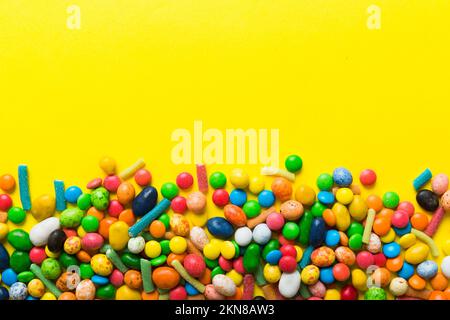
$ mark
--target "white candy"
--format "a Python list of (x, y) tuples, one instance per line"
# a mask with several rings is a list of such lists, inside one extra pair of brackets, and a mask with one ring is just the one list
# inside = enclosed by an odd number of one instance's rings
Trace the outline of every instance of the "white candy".
[(209, 239), (206, 233), (201, 227), (195, 226), (190, 231), (190, 239), (197, 249), (202, 250), (203, 250), (204, 246), (209, 243)]
[(258, 244), (263, 245), (267, 244), (271, 238), (272, 234), (271, 230), (269, 228), (266, 223), (261, 223), (256, 226), (253, 231), (253, 237), (254, 241)]
[(247, 227), (240, 227), (235, 231), (234, 238), (237, 244), (240, 246), (244, 247), (250, 244), (252, 240), (253, 235), (251, 229)]
[(235, 295), (236, 291), (236, 286), (232, 279), (225, 275), (221, 274), (218, 274), (212, 279), (212, 283), (216, 291), (224, 296), (231, 296)]
[(31, 229), (29, 234), (31, 242), (35, 246), (43, 246), (47, 244), (49, 235), (54, 231), (60, 229), (60, 222), (58, 218), (54, 217), (51, 217), (44, 220), (37, 224)]
[(300, 274), (297, 270), (295, 272), (289, 273), (284, 272), (281, 276), (278, 287), (280, 294), (284, 296), (286, 298), (292, 298), (298, 293), (300, 286), (301, 281)]
[(450, 256), (446, 256), (442, 261), (441, 266), (441, 270), (444, 275), (448, 278), (450, 278)]
[(395, 277), (397, 278), (392, 279), (390, 283), (389, 288), (390, 292), (395, 296), (400, 296), (404, 295), (407, 291), (408, 289), (408, 285), (407, 281), (403, 278), (399, 277)]
[(145, 239), (141, 236), (137, 236), (139, 237), (131, 238), (129, 239), (128, 244), (128, 249), (131, 253), (138, 254), (144, 250), (145, 246)]

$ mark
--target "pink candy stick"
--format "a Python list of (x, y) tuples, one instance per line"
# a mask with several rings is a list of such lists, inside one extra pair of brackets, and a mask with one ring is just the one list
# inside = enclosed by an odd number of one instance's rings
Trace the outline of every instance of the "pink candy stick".
[(255, 281), (253, 275), (249, 274), (246, 274), (244, 277), (243, 281), (244, 285), (242, 300), (251, 300), (253, 299), (254, 291), (254, 287)]
[(424, 232), (426, 234), (431, 237), (435, 234), (445, 214), (445, 210), (441, 207), (439, 207), (435, 212), (426, 229)]
[(196, 166), (197, 172), (197, 179), (199, 190), (203, 193), (207, 193), (208, 191), (208, 181), (206, 169), (205, 165), (201, 164), (197, 164)]

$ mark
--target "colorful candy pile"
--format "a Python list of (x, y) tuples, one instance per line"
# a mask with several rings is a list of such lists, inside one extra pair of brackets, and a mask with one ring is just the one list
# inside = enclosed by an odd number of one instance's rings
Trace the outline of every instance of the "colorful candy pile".
[[(317, 178), (316, 187), (301, 184), (294, 190), (294, 181), (303, 164), (300, 157), (292, 155), (285, 160), (285, 168), (262, 167), (261, 176), (250, 178), (243, 169), (234, 169), (228, 177), (223, 172), (214, 172), (208, 176), (204, 165), (196, 165), (197, 188), (192, 174), (185, 172), (178, 174), (176, 181), (163, 184), (159, 191), (151, 185), (152, 177), (142, 160), (117, 175), (115, 161), (110, 158), (101, 159), (100, 165), (106, 176), (89, 181), (84, 192), (78, 185), (66, 188), (63, 181), (54, 181), (55, 194), (39, 196), (31, 203), (27, 166), (19, 165), (18, 178), (21, 206), (14, 204), (10, 194), (15, 190), (16, 180), (11, 174), (0, 177), (0, 187), (5, 193), (0, 196), (0, 241), (9, 243), (8, 250), (0, 243), (0, 300), (55, 300), (132, 299), (138, 300), (189, 299), (326, 299), (354, 300), (359, 299), (450, 299), (450, 237), (439, 249), (432, 238), (450, 205), (449, 180), (445, 174), (433, 176), (428, 168), (412, 182), (417, 194), (417, 205), (433, 215), (417, 212), (411, 202), (401, 200), (396, 192), (387, 192), (381, 197), (371, 193), (365, 200), (350, 171), (338, 167), (332, 174), (324, 173)], [(359, 177), (361, 187), (373, 186), (377, 178), (373, 170), (364, 170)], [(209, 217), (207, 208), (208, 196), (223, 212), (223, 217)], [(27, 232), (20, 226), (30, 214), (38, 222)], [(188, 214), (207, 216), (206, 226), (196, 224)], [(442, 254), (446, 255), (439, 266), (435, 261)], [(229, 194), (227, 185), (235, 187)], [(264, 189), (269, 180), (271, 189)], [(424, 188), (431, 180), (431, 189)]]

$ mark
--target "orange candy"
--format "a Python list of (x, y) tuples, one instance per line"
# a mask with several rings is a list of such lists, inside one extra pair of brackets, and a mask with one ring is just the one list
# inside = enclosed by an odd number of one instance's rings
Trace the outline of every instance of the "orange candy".
[(59, 296), (58, 300), (77, 300), (77, 299), (74, 293), (70, 292), (64, 292)]
[(446, 288), (448, 289), (445, 289), (444, 294), (447, 300), (450, 300), (450, 288)]
[(7, 192), (11, 192), (14, 190), (16, 182), (15, 181), (14, 177), (8, 174), (7, 174), (0, 176), (0, 187), (3, 191)]
[(431, 296), (430, 294), (429, 300), (447, 300), (447, 298), (446, 294), (442, 291), (434, 290), (436, 291), (432, 291)]
[(367, 205), (368, 207), (373, 209), (377, 212), (379, 212), (383, 207), (382, 199), (379, 196), (375, 195), (369, 195), (366, 200)]
[(424, 289), (426, 285), (426, 281), (418, 275), (416, 274), (409, 278), (408, 283), (412, 288), (419, 291)]
[(391, 227), (391, 225), (390, 220), (386, 218), (382, 218), (376, 217), (374, 221), (372, 229), (377, 235), (382, 236), (386, 235), (389, 231)]
[(150, 225), (149, 230), (150, 234), (155, 238), (158, 239), (163, 237), (166, 231), (166, 229), (164, 223), (158, 220), (154, 220)]
[(174, 260), (178, 260), (182, 265), (186, 254), (178, 254), (170, 253), (167, 258), (167, 263), (168, 265), (172, 265), (172, 263)]
[(379, 218), (384, 218), (389, 220), (390, 222), (392, 217), (392, 216), (394, 213), (393, 209), (383, 208), (377, 215), (376, 217)]
[(171, 289), (177, 286), (180, 280), (180, 276), (176, 270), (170, 267), (158, 267), (153, 271), (152, 278), (154, 283), (158, 288), (163, 289)]
[(101, 211), (100, 211), (93, 206), (89, 208), (86, 214), (88, 215), (95, 216), (100, 222), (104, 217), (104, 213)]
[(159, 298), (159, 292), (156, 290), (150, 293), (147, 293), (143, 291), (142, 290), (141, 296), (142, 300), (158, 300)]
[(1, 211), (0, 212), (0, 223), (6, 223), (8, 219), (7, 212)]
[(243, 292), (241, 288), (237, 287), (236, 286), (236, 290), (235, 295), (225, 298), (228, 300), (241, 300), (243, 295)]
[(281, 177), (278, 177), (274, 179), (272, 183), (271, 188), (275, 196), (283, 202), (284, 202), (290, 199), (293, 191), (292, 187), (292, 183), (290, 182), (286, 179)]
[(389, 270), (385, 268), (381, 267), (380, 267), (373, 272), (372, 277), (375, 283), (379, 284), (382, 287), (384, 287), (388, 285), (390, 281), (391, 274)]
[(125, 273), (124, 277), (124, 281), (126, 285), (132, 289), (137, 289), (141, 288), (142, 284), (142, 278), (141, 273), (135, 270), (129, 270)]
[(340, 240), (340, 244), (343, 246), (348, 246), (348, 237), (344, 232), (340, 231), (339, 230)]
[(207, 268), (206, 267), (205, 271), (202, 276), (198, 279), (202, 284), (206, 285), (211, 283), (211, 270)]
[(438, 272), (430, 281), (430, 283), (433, 289), (435, 290), (442, 291), (447, 289), (449, 282), (447, 278), (440, 272)]
[(134, 225), (134, 224), (136, 220), (133, 211), (130, 209), (126, 209), (121, 212), (119, 216), (119, 221), (123, 221), (129, 225), (130, 226)]
[(400, 270), (403, 266), (403, 258), (400, 256), (398, 256), (398, 257), (390, 259), (387, 259), (386, 263), (386, 267), (389, 271), (396, 272)]
[(421, 231), (425, 230), (429, 223), (427, 215), (423, 213), (416, 213), (411, 217), (410, 221), (412, 225), (412, 227), (416, 229)]
[(111, 217), (106, 217), (100, 221), (98, 233), (104, 238), (107, 239), (109, 238), (109, 229), (112, 224), (118, 220), (117, 218)]
[(334, 213), (331, 209), (325, 209), (323, 212), (322, 217), (327, 225), (331, 227), (335, 226), (336, 224), (336, 217)]
[(88, 254), (89, 253), (83, 250), (80, 250), (76, 255), (77, 259), (82, 262), (85, 263), (86, 263), (90, 262), (91, 258), (92, 257)]

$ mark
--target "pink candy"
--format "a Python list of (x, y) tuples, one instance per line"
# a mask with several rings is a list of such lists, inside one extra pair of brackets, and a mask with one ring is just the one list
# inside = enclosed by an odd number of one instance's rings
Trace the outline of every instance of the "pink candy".
[(279, 213), (275, 213), (277, 212), (273, 213), (270, 213), (266, 219), (266, 223), (270, 230), (271, 229), (273, 231), (278, 231), (282, 229), (285, 223), (284, 216)]
[(114, 287), (119, 287), (123, 285), (124, 279), (124, 277), (122, 273), (117, 269), (114, 269), (109, 278), (110, 281), (112, 285), (116, 286)]
[(104, 187), (110, 192), (115, 193), (121, 183), (121, 181), (119, 177), (115, 175), (110, 175), (105, 178), (103, 182)]
[(29, 253), (29, 257), (32, 263), (34, 263), (40, 265), (47, 257), (46, 253), (44, 248), (37, 247), (33, 247), (30, 251)]
[(407, 226), (409, 222), (409, 216), (407, 212), (399, 210), (397, 210), (397, 212), (396, 210), (392, 216), (391, 221), (391, 222), (393, 226), (399, 228), (403, 228)]
[(449, 180), (447, 175), (443, 174), (437, 174), (432, 180), (431, 184), (433, 192), (434, 192), (438, 195), (442, 195), (443, 194), (448, 190), (449, 184)]
[(177, 213), (181, 213), (181, 214), (185, 212), (187, 208), (186, 198), (185, 198), (182, 196), (176, 196), (173, 200), (172, 198), (171, 206), (172, 210)]
[(123, 205), (117, 200), (111, 200), (108, 207), (108, 214), (112, 217), (113, 217), (117, 218), (124, 209)]
[(374, 256), (373, 254), (367, 251), (362, 251), (358, 253), (356, 257), (356, 261), (358, 265), (361, 269), (367, 269), (367, 268), (375, 263)]

